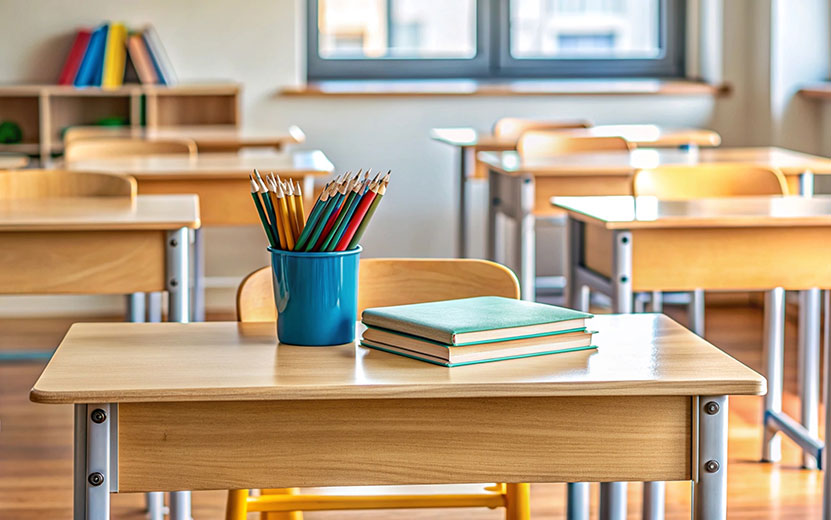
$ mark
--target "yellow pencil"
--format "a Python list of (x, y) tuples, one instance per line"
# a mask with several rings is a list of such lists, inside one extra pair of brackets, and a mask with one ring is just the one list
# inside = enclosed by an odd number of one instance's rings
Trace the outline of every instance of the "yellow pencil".
[(277, 183), (277, 197), (279, 201), (279, 205), (283, 227), (286, 235), (287, 246), (289, 250), (293, 250), (294, 248), (295, 241), (290, 219), (285, 195), (281, 185)]
[(299, 181), (295, 181), (296, 185), (295, 193), (296, 199), (297, 219), (300, 231), (304, 229), (306, 221), (305, 217), (305, 213), (303, 201), (303, 195)]
[(299, 225), (297, 218), (296, 202), (295, 200), (293, 184), (289, 181), (281, 181), (283, 188), (292, 229), (294, 236), (299, 237), (300, 232)]

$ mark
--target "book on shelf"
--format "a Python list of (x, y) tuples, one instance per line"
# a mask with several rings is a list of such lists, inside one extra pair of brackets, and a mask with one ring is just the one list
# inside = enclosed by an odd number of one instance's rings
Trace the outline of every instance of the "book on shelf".
[(74, 81), (74, 86), (79, 87), (95, 86), (100, 85), (101, 72), (108, 28), (105, 23), (95, 29), (92, 33)]
[(154, 65), (160, 84), (171, 86), (177, 84), (178, 82), (174, 69), (157, 32), (153, 26), (148, 24), (143, 29), (142, 34), (146, 45)]
[(126, 41), (127, 33), (126, 28), (123, 23), (115, 22), (109, 25), (103, 63), (103, 72), (101, 86), (107, 88), (116, 88), (122, 86), (125, 73), (126, 63)]
[(85, 28), (78, 31), (71, 47), (59, 76), (58, 85), (73, 85), (88, 45), (92, 33), (91, 29)]
[(154, 85), (160, 82), (141, 33), (132, 33), (128, 36), (127, 43), (128, 55), (136, 71), (136, 73), (141, 84)]

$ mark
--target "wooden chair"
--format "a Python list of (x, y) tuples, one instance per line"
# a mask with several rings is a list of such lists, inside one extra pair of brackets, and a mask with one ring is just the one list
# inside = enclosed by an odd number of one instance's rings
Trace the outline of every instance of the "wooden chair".
[(139, 138), (129, 138), (109, 137), (101, 138), (77, 139), (66, 143), (64, 159), (68, 162), (91, 159), (169, 154), (180, 154), (194, 157), (198, 151), (194, 140), (184, 139), (156, 140), (150, 141)]
[[(519, 286), (515, 275), (506, 267), (489, 261), (468, 259), (362, 259), (360, 263), (359, 280), (358, 313), (369, 307), (412, 303), (479, 296), (497, 296), (520, 298)], [(302, 511), (329, 510), (464, 507), (506, 507), (506, 520), (527, 520), (529, 516), (529, 483), (507, 484), (499, 483), (481, 493), (470, 494), (366, 495), (351, 495), (346, 496), (302, 494), (295, 488), (263, 491), (261, 497), (250, 497), (248, 490), (233, 490), (229, 493), (225, 520), (244, 520), (249, 511), (259, 511), (270, 520), (302, 520)], [(275, 321), (277, 317), (274, 303), (271, 268), (265, 267), (250, 274), (241, 283), (237, 296), (237, 313), (239, 321)], [(278, 505), (274, 500), (275, 493), (281, 495)]]
[(29, 170), (0, 171), (0, 199), (24, 199), (74, 197), (120, 197), (135, 198), (137, 188), (135, 179), (131, 177), (106, 173), (99, 173), (55, 170), (42, 170), (33, 169)]
[(531, 130), (521, 134), (517, 144), (517, 151), (524, 158), (543, 158), (566, 154), (586, 152), (629, 150), (635, 147), (622, 138), (617, 136), (602, 137), (572, 136), (557, 131)]
[(713, 163), (709, 164), (666, 166), (641, 170), (634, 175), (632, 193), (636, 196), (652, 196), (666, 200), (683, 200), (699, 198), (764, 195), (787, 195), (789, 191), (785, 176), (778, 170), (770, 167), (750, 164)]
[(592, 127), (591, 122), (575, 120), (569, 121), (543, 120), (509, 117), (505, 117), (496, 121), (493, 127), (493, 135), (498, 138), (513, 139), (517, 139), (525, 132), (531, 130), (557, 130), (587, 128)]

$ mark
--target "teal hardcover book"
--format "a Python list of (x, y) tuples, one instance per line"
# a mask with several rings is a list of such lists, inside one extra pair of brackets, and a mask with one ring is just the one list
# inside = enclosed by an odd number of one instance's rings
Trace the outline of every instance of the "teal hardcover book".
[(471, 298), (365, 309), (361, 318), (365, 325), (413, 335), (456, 346), (524, 338), (553, 334), (559, 332), (585, 329), (587, 319), (592, 318), (590, 314), (551, 305), (499, 297), (478, 297)]
[(458, 362), (448, 362), (440, 358), (409, 351), (386, 345), (376, 344), (361, 342), (363, 346), (377, 350), (410, 358), (445, 367), (454, 367), (515, 359), (579, 351), (585, 350), (596, 349), (596, 346), (591, 345), (548, 351), (519, 355), (507, 355), (502, 357)]

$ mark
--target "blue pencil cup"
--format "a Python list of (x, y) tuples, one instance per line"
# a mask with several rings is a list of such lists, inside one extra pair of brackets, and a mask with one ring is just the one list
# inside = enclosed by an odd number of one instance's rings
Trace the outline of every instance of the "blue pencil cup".
[(357, 300), (359, 256), (362, 249), (359, 245), (356, 249), (340, 252), (302, 252), (286, 251), (268, 248), (271, 254), (274, 294), (278, 315), (277, 330), (279, 343), (308, 346), (328, 346), (349, 343), (355, 340), (355, 324), (357, 317)]

